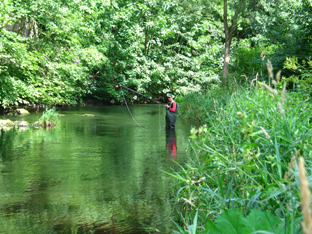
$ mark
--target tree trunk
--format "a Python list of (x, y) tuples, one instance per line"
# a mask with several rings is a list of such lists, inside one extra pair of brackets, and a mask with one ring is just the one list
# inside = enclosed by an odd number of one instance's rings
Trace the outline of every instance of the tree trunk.
[(239, 0), (239, 4), (231, 21), (231, 26), (228, 25), (227, 3), (227, 0), (224, 0), (224, 10), (223, 8), (224, 16), (224, 25), (225, 41), (224, 60), (222, 83), (223, 86), (227, 86), (229, 82), (228, 81), (229, 68), (230, 56), (231, 45), (233, 37), (233, 35), (236, 29), (237, 25), (237, 21), (241, 6), (242, 6), (243, 0)]
[(222, 84), (223, 86), (227, 86), (228, 84), (228, 76), (229, 70), (230, 54), (231, 42), (231, 38), (226, 38), (225, 45), (224, 57), (223, 74)]
[(20, 19), (12, 25), (5, 25), (6, 30), (14, 32), (24, 37), (28, 37), (32, 39), (37, 39), (38, 37), (38, 27), (36, 21), (33, 19), (29, 19), (28, 17), (24, 17)]
[(228, 23), (227, 8), (227, 0), (224, 0), (224, 6), (223, 10), (224, 14), (224, 25), (225, 41), (224, 60), (223, 72), (222, 83), (223, 86), (227, 86), (228, 82), (229, 65), (230, 57), (230, 50), (231, 40), (230, 36)]
[(144, 49), (144, 54), (147, 54), (148, 52), (148, 38), (149, 32), (148, 34), (148, 30), (145, 26), (145, 34)]

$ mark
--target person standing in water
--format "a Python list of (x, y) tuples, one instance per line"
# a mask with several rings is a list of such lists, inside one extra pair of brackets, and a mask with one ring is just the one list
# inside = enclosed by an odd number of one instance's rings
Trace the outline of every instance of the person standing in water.
[(175, 127), (176, 117), (176, 113), (177, 105), (175, 101), (173, 100), (173, 96), (172, 94), (168, 94), (167, 96), (168, 100), (168, 104), (166, 106), (165, 104), (166, 112), (166, 128), (169, 129), (174, 129)]

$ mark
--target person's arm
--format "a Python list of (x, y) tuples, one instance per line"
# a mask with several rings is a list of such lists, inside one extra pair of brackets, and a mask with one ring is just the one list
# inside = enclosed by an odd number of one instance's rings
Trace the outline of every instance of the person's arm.
[(175, 112), (176, 110), (176, 102), (173, 102), (172, 104), (172, 108), (169, 107), (169, 109), (171, 112)]

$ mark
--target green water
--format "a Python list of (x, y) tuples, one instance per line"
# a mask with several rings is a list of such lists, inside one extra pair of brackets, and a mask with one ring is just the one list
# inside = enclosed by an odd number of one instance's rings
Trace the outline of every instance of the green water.
[[(149, 233), (143, 228), (148, 228), (151, 233), (171, 233), (174, 228), (172, 223), (173, 209), (168, 200), (174, 195), (171, 187), (172, 179), (161, 171), (169, 171), (176, 166), (172, 159), (182, 163), (186, 160), (186, 149), (190, 127), (190, 123), (177, 119), (176, 130), (168, 132), (164, 129), (165, 121), (165, 111), (157, 105), (141, 105), (130, 107), (135, 120), (145, 129), (139, 127), (129, 114), (125, 106), (69, 107), (59, 109), (61, 124), (53, 129), (33, 128), (16, 128), (0, 130), (0, 233), (14, 234), (19, 233), (118, 233)], [(1, 119), (23, 120), (33, 123), (39, 119), (43, 112), (32, 110), (29, 116), (0, 116)], [(93, 114), (95, 117), (83, 117), (82, 114)]]

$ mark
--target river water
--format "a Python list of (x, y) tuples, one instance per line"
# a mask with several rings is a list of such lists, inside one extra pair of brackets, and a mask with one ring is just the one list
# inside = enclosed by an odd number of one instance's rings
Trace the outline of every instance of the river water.
[[(182, 163), (186, 161), (186, 152), (190, 123), (177, 119), (176, 129), (172, 131), (165, 131), (165, 111), (163, 106), (153, 105), (138, 105), (129, 107), (135, 120), (134, 121), (125, 106), (95, 106), (58, 108), (61, 124), (53, 129), (35, 128), (36, 127), (4, 129), (0, 129), (0, 233), (14, 234), (77, 233), (171, 233), (174, 228), (172, 221), (173, 215), (173, 208), (169, 201), (174, 194), (172, 187), (173, 179), (164, 172), (179, 168), (172, 160)], [(33, 110), (29, 116), (0, 116), (1, 119), (24, 120), (33, 123), (41, 117), (43, 111)], [(92, 113), (93, 117), (81, 116)]]

